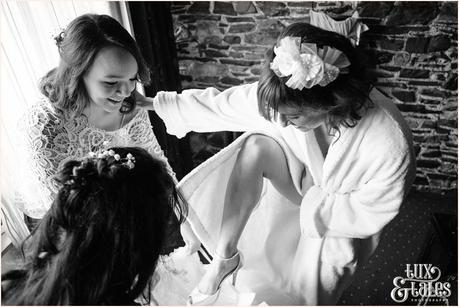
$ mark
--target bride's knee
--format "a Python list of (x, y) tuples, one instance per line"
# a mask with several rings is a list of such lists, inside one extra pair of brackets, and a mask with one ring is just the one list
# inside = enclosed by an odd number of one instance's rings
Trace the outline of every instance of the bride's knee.
[(278, 143), (272, 138), (268, 136), (260, 134), (255, 134), (248, 136), (244, 143), (243, 148), (243, 153), (248, 154), (253, 158), (257, 158), (257, 162), (262, 157), (264, 162), (266, 159), (275, 158), (276, 156), (283, 155), (282, 149)]

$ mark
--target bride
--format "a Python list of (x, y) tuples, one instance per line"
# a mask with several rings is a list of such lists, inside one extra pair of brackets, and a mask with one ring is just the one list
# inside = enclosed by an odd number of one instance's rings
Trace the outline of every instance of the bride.
[(302, 305), (335, 304), (359, 265), (365, 262), (377, 246), (380, 232), (396, 216), (415, 175), (415, 162), (410, 130), (395, 106), (382, 92), (372, 86), (363, 61), (354, 47), (365, 27), (353, 18), (338, 22), (321, 13), (311, 12), (311, 24), (299, 23), (288, 26), (268, 54), (259, 82), (234, 87), (221, 92), (212, 88), (201, 90), (186, 90), (179, 94), (172, 92), (159, 92), (155, 98), (142, 98), (142, 105), (156, 111), (166, 124), (168, 133), (181, 137), (190, 131), (206, 132), (227, 130), (247, 132), (226, 148), (187, 175), (178, 185), (190, 205), (189, 221), (194, 233), (214, 257), (202, 279), (190, 295), (188, 303), (199, 305), (216, 303), (225, 281), (236, 282), (239, 289), (256, 293), (257, 300), (276, 305)]

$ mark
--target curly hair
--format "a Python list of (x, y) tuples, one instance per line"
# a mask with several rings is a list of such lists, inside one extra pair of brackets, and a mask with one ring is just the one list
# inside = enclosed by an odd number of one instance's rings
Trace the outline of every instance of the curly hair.
[(182, 222), (186, 213), (186, 207), (181, 203), (174, 181), (168, 173), (164, 163), (155, 159), (144, 150), (139, 148), (112, 148), (116, 153), (123, 157), (129, 153), (135, 157), (135, 167), (131, 169), (113, 157), (89, 159), (67, 162), (59, 174), (59, 181), (62, 185), (51, 208), (31, 235), (24, 243), (23, 249), (31, 251), (25, 262), (24, 268), (6, 273), (1, 278), (8, 283), (1, 303), (17, 305), (125, 305), (132, 304), (149, 283), (161, 251), (168, 235), (169, 221), (177, 216)]
[[(42, 94), (49, 98), (59, 114), (68, 113), (79, 115), (87, 105), (89, 101), (88, 94), (84, 85), (83, 76), (90, 68), (96, 56), (101, 49), (108, 46), (118, 46), (129, 52), (135, 59), (138, 65), (138, 81), (147, 84), (151, 81), (149, 69), (134, 39), (115, 19), (107, 15), (85, 14), (72, 20), (65, 30), (55, 37), (60, 56), (60, 62), (58, 66), (47, 73), (40, 81), (39, 88)], [(122, 112), (127, 113), (135, 110), (135, 101), (132, 96), (123, 102)]]
[(337, 79), (325, 86), (316, 85), (311, 88), (305, 88), (301, 90), (292, 89), (285, 85), (289, 77), (279, 77), (270, 69), (270, 64), (274, 58), (274, 45), (268, 50), (258, 85), (257, 91), (259, 111), (264, 118), (272, 121), (277, 115), (279, 106), (296, 107), (300, 112), (306, 108), (311, 108), (317, 110), (325, 110), (328, 114), (328, 126), (338, 131), (340, 126), (351, 127), (355, 126), (362, 116), (366, 109), (372, 105), (368, 95), (371, 87), (372, 81), (367, 72), (363, 54), (353, 47), (348, 39), (339, 34), (321, 29), (306, 23), (296, 23), (285, 28), (278, 38), (276, 46), (281, 39), (288, 36), (301, 38), (301, 43), (315, 43), (318, 47), (329, 46), (344, 52), (351, 64), (348, 73), (339, 75)]

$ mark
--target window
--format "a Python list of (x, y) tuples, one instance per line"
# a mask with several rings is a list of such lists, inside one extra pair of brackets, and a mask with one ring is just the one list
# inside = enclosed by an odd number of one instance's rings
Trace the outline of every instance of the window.
[(11, 175), (14, 171), (15, 158), (22, 153), (15, 151), (13, 140), (17, 137), (17, 121), (29, 106), (39, 99), (38, 80), (51, 69), (58, 65), (59, 55), (53, 38), (75, 17), (85, 13), (108, 14), (117, 19), (132, 33), (127, 8), (125, 2), (92, 1), (1, 1), (1, 48), (0, 103), (0, 179), (2, 210), (2, 242), (4, 234), (4, 229), (7, 229), (13, 242), (16, 246), (28, 233), (22, 218), (22, 213), (17, 210), (12, 202), (14, 187), (10, 181)]

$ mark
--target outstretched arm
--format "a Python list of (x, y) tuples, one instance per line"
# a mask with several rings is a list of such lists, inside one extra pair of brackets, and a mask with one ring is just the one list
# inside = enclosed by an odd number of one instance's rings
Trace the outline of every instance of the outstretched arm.
[(168, 133), (181, 137), (190, 131), (202, 132), (223, 131), (244, 131), (252, 129), (258, 129), (262, 126), (269, 124), (258, 112), (257, 95), (257, 83), (253, 83), (234, 87), (221, 91), (214, 88), (208, 88), (204, 90), (196, 89), (185, 90), (180, 94), (173, 92), (159, 92), (154, 99), (148, 98), (143, 101), (141, 105), (147, 105), (153, 102), (153, 108), (164, 121), (166, 125)]

